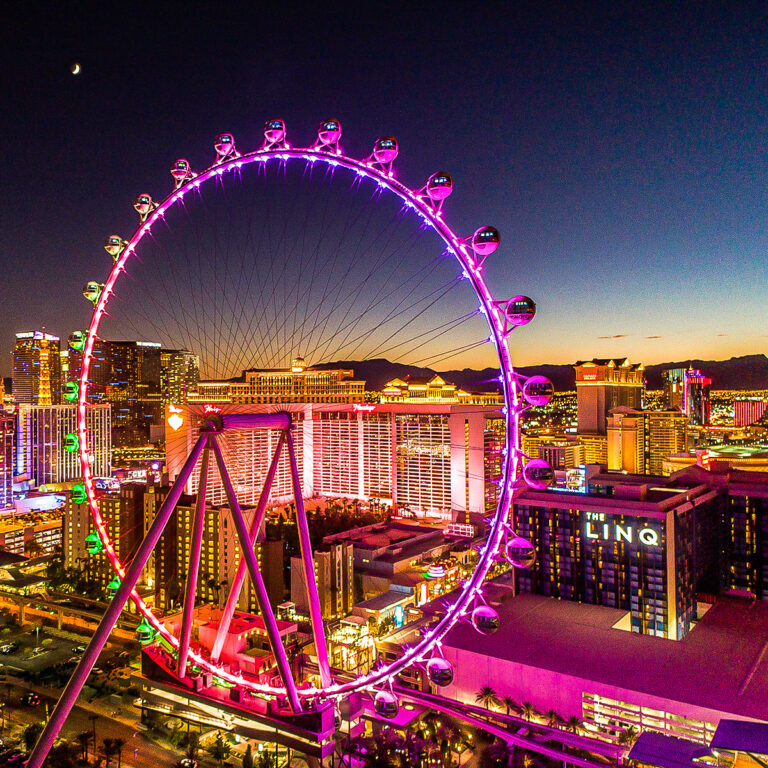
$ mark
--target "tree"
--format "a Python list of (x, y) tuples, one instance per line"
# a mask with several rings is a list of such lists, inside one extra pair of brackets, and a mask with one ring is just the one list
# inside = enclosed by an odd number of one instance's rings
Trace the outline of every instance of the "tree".
[(34, 558), (39, 556), (43, 553), (43, 549), (39, 542), (34, 539), (32, 539), (26, 543), (24, 548), (25, 550), (25, 554), (30, 558)]
[(26, 726), (23, 731), (22, 738), (26, 750), (29, 751), (34, 747), (43, 729), (43, 725), (40, 723), (33, 723)]
[(215, 760), (219, 763), (220, 768), (223, 766), (223, 763), (230, 754), (231, 750), (230, 745), (225, 741), (220, 732), (217, 732), (215, 740), (207, 747), (207, 751), (211, 756)]
[(554, 709), (550, 709), (543, 715), (546, 719), (547, 725), (551, 728), (558, 728), (563, 721), (563, 719)]
[(90, 743), (92, 735), (90, 731), (85, 731), (78, 734), (77, 740), (80, 745), (82, 753), (82, 757), (83, 761), (87, 761), (88, 757), (88, 747)]
[(254, 763), (252, 749), (251, 744), (249, 743), (243, 756), (242, 763), (243, 768), (254, 768)]
[(639, 732), (634, 726), (630, 725), (618, 736), (618, 743), (624, 745), (631, 747), (635, 742), (639, 736)]
[(77, 760), (77, 747), (71, 743), (65, 742), (60, 742), (52, 747), (49, 752), (46, 761), (46, 765), (50, 768), (75, 768)]
[(579, 733), (582, 729), (583, 725), (583, 721), (576, 715), (572, 715), (567, 719), (565, 724), (567, 730), (575, 734)]
[(510, 695), (505, 695), (501, 700), (502, 704), (505, 708), (506, 715), (509, 716), (511, 712), (519, 713), (520, 707), (514, 699)]
[(126, 743), (124, 739), (120, 738), (114, 738), (114, 744), (118, 759), (118, 768), (121, 768), (121, 760), (122, 750)]
[(478, 692), (475, 697), (476, 703), (481, 704), (488, 710), (492, 706), (500, 706), (500, 701), (494, 689), (489, 686), (483, 686)]
[(191, 760), (196, 760), (200, 748), (199, 741), (199, 733), (195, 731), (189, 731), (183, 735), (180, 741), (180, 746), (185, 749), (185, 757)]
[(509, 764), (510, 752), (510, 747), (505, 741), (497, 741), (485, 748), (481, 754), (479, 763), (482, 768), (495, 768), (498, 766), (506, 766)]
[(110, 762), (112, 758), (117, 752), (115, 741), (117, 740), (110, 738), (105, 738), (102, 743), (106, 764), (106, 768), (109, 768)]

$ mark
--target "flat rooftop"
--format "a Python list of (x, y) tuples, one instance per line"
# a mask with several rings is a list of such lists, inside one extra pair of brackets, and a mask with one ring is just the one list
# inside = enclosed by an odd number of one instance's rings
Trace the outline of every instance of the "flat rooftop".
[(681, 642), (611, 628), (627, 613), (620, 610), (565, 601), (530, 594), (512, 595), (492, 588), (488, 594), (501, 619), (500, 629), (490, 637), (481, 637), (470, 624), (462, 623), (452, 629), (444, 642), (448, 646), (596, 682), (749, 718), (768, 720), (768, 603), (736, 598), (723, 598), (713, 606)]
[(413, 595), (404, 592), (392, 590), (387, 591), (356, 604), (354, 608), (364, 609), (371, 611), (378, 611), (383, 610), (389, 607), (413, 600)]

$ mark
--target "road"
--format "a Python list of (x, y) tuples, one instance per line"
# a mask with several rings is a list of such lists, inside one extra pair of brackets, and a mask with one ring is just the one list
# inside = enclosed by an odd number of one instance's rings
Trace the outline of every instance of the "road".
[[(122, 765), (134, 768), (157, 768), (161, 766), (174, 766), (183, 755), (177, 752), (163, 747), (148, 739), (143, 732), (136, 730), (136, 723), (124, 716), (117, 717), (108, 714), (99, 707), (87, 704), (79, 704), (71, 711), (61, 735), (76, 743), (76, 735), (84, 731), (92, 731), (93, 725), (90, 715), (97, 714), (96, 727), (96, 737), (100, 752), (104, 738), (119, 738), (125, 741), (122, 757)], [(41, 694), (41, 705), (33, 708), (27, 707), (16, 708), (16, 700), (10, 714), (11, 722), (25, 725), (37, 722), (44, 722), (46, 715), (45, 704), (51, 709), (58, 697), (58, 692), (35, 685), (29, 684), (19, 680), (13, 682), (14, 688), (31, 690)]]

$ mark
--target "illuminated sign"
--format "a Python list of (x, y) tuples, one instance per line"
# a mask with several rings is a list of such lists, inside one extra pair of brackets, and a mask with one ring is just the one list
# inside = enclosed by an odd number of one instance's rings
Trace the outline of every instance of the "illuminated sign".
[(371, 404), (353, 404), (353, 412), (371, 412), (375, 410), (376, 406)]
[(660, 537), (659, 532), (645, 524), (639, 529), (631, 524), (623, 524), (606, 519), (606, 515), (602, 513), (585, 512), (586, 520), (585, 535), (587, 539), (620, 542), (624, 541), (629, 544), (638, 543), (648, 547), (660, 547)]
[(138, 341), (136, 342), (137, 346), (148, 347), (157, 348), (161, 347), (161, 343), (151, 342), (146, 342)]
[(596, 381), (598, 377), (597, 373), (585, 373), (583, 374), (582, 375), (582, 380), (585, 381)]
[(210, 404), (203, 404), (203, 410), (204, 414), (218, 414), (222, 413), (222, 407)]
[(182, 414), (183, 414), (183, 408), (169, 404), (168, 409), (167, 424), (175, 431), (179, 429), (183, 425), (184, 421)]
[(34, 338), (35, 335), (34, 332), (25, 332), (21, 333), (17, 333), (16, 336), (17, 339), (21, 339)]

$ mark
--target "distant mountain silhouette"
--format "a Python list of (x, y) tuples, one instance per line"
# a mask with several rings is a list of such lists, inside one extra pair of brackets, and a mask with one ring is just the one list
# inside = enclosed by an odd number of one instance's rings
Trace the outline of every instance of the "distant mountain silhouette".
[[(438, 373), (449, 382), (469, 391), (498, 391), (498, 369), (490, 368), (479, 370), (469, 369), (441, 371), (391, 362), (382, 358), (362, 361), (338, 361), (312, 366), (318, 368), (349, 368), (354, 370), (356, 378), (366, 380), (368, 389), (379, 390), (389, 381), (395, 378), (404, 379), (409, 376), (427, 376)], [(670, 368), (688, 368), (699, 369), (713, 380), (713, 389), (728, 389), (739, 390), (768, 389), (768, 357), (759, 354), (732, 358), (721, 361), (688, 360), (648, 366), (645, 371), (648, 389), (661, 389), (661, 372)], [(552, 381), (557, 391), (571, 391), (575, 389), (575, 376), (573, 365), (544, 365), (523, 367), (515, 369), (524, 376), (545, 375)]]

